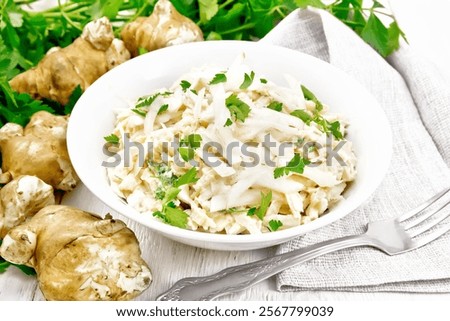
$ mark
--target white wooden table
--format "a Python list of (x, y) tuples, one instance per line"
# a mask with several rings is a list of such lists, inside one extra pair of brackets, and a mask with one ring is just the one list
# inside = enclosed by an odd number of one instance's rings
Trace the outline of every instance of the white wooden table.
[[(137, 235), (140, 242), (144, 258), (152, 269), (154, 280), (149, 289), (140, 296), (137, 300), (154, 300), (157, 295), (167, 289), (177, 280), (184, 277), (205, 275), (213, 273), (228, 266), (245, 263), (263, 258), (274, 253), (274, 248), (261, 250), (241, 252), (225, 252), (206, 250), (188, 246), (169, 240), (146, 228), (130, 221), (106, 207), (81, 184), (78, 188), (64, 198), (63, 203), (101, 214), (110, 212), (115, 217), (124, 220)], [(405, 32), (411, 45), (436, 62), (450, 81), (450, 39), (447, 34), (450, 29), (450, 22), (446, 15), (450, 12), (450, 0), (436, 0), (430, 1), (425, 5), (421, 0), (390, 0), (391, 7)], [(329, 292), (319, 291), (279, 293), (276, 289), (273, 277), (246, 291), (223, 297), (222, 300), (287, 300), (395, 300), (450, 299), (450, 294), (428, 294), (376, 293)], [(9, 268), (7, 272), (0, 276), (0, 300), (40, 300), (44, 299), (38, 288), (35, 278), (26, 276), (15, 268)]]

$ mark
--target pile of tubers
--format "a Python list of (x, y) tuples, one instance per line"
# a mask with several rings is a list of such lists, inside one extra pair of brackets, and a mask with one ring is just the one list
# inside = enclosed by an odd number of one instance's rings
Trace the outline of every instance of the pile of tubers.
[[(75, 188), (79, 179), (70, 161), (66, 144), (66, 135), (68, 116), (58, 116), (42, 111), (33, 115), (29, 123), (25, 127), (12, 123), (5, 124), (0, 130), (0, 150), (2, 158), (2, 166), (0, 174), (0, 184), (5, 184), (0, 191), (0, 256), (12, 263), (26, 265), (35, 269), (41, 291), (47, 300), (126, 300), (133, 299), (148, 287), (152, 280), (152, 274), (146, 262), (142, 259), (138, 241), (134, 233), (122, 221), (113, 219), (108, 213), (105, 218), (68, 206), (56, 205), (55, 190), (69, 192)], [(51, 48), (37, 66), (14, 77), (10, 82), (11, 88), (20, 93), (27, 93), (36, 99), (51, 99), (65, 106), (77, 85), (85, 90), (99, 77), (116, 66), (138, 55), (140, 48), (150, 51), (183, 43), (203, 40), (202, 32), (194, 22), (178, 13), (169, 0), (158, 0), (150, 17), (141, 17), (123, 27), (120, 40), (114, 37), (112, 26), (107, 18), (98, 19), (86, 25), (81, 36), (65, 48)]]

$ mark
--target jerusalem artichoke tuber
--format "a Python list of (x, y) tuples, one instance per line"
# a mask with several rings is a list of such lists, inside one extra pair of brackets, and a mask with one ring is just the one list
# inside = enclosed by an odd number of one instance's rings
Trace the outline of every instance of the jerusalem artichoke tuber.
[(111, 24), (107, 18), (103, 17), (89, 23), (84, 27), (82, 35), (67, 47), (62, 49), (57, 47), (50, 49), (46, 55), (39, 63), (36, 67), (22, 73), (13, 78), (10, 82), (12, 89), (21, 93), (25, 92), (37, 99), (46, 98), (56, 101), (64, 105), (68, 103), (70, 95), (79, 84), (84, 91), (88, 87), (98, 78), (109, 70), (130, 58), (130, 54), (124, 45), (122, 41), (114, 38)]
[(55, 200), (53, 192), (53, 188), (45, 183), (40, 179), (34, 176), (21, 176), (7, 184), (0, 190), (0, 240), (4, 237), (10, 229), (22, 223), (46, 206), (55, 204)]
[(159, 0), (156, 4), (152, 13), (149, 17), (139, 17), (134, 21), (126, 24), (121, 33), (121, 37), (132, 56), (137, 56), (139, 48), (143, 48), (149, 51), (173, 45), (203, 40), (203, 35), (201, 29), (191, 20), (178, 12), (169, 0)]
[(134, 298), (148, 287), (153, 279), (150, 270), (142, 258), (138, 242), (133, 232), (121, 221), (108, 217), (102, 219), (94, 215), (72, 207), (59, 205), (52, 205), (40, 210), (32, 219), (13, 229), (6, 235), (0, 248), (0, 255), (8, 261), (18, 264), (24, 264), (32, 267), (36, 270), (40, 288), (47, 300), (124, 300)]
[(76, 185), (78, 178), (71, 164), (68, 154), (66, 142), (67, 116), (56, 116), (44, 111), (40, 111), (33, 115), (28, 125), (24, 129), (22, 126), (12, 123), (8, 123), (0, 129), (0, 148), (2, 156), (2, 169), (4, 174), (9, 173), (13, 179), (17, 178), (22, 175), (33, 175), (38, 177), (56, 189), (67, 191), (72, 190)]

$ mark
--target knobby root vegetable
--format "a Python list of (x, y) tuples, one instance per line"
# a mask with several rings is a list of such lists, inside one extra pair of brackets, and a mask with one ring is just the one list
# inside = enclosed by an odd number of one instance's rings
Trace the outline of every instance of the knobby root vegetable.
[(150, 269), (142, 258), (138, 242), (133, 232), (121, 220), (115, 220), (108, 216), (103, 220), (95, 215), (72, 207), (60, 205), (52, 205), (40, 210), (34, 217), (23, 224), (13, 229), (6, 235), (0, 248), (0, 255), (5, 259), (13, 263), (28, 265), (36, 270), (40, 288), (47, 300), (122, 300), (131, 299), (137, 296), (149, 286), (152, 280)]
[(191, 20), (178, 12), (169, 0), (159, 0), (156, 4), (152, 13), (149, 17), (139, 17), (134, 21), (127, 24), (121, 32), (121, 37), (132, 56), (137, 56), (140, 47), (150, 51), (173, 45), (203, 40), (203, 35), (201, 29)]
[(14, 179), (22, 175), (29, 175), (36, 176), (55, 188), (65, 191), (72, 190), (76, 185), (78, 178), (71, 164), (68, 154), (66, 142), (67, 116), (59, 116), (53, 115), (45, 111), (41, 111), (34, 114), (27, 126), (23, 129), (19, 124), (8, 123), (0, 129), (0, 148), (2, 155), (2, 166), (3, 176), (7, 173)]
[(78, 38), (70, 45), (65, 48), (56, 47), (49, 50), (45, 57), (41, 60), (37, 66), (14, 77), (10, 82), (11, 87), (16, 91), (28, 93), (34, 98), (38, 99), (45, 98), (56, 101), (64, 105), (68, 103), (70, 95), (78, 85), (84, 90), (103, 74), (114, 67), (129, 59), (130, 55), (123, 42), (119, 39), (115, 39), (111, 24), (107, 18), (103, 17), (89, 23), (84, 27), (82, 35)]
[(34, 176), (20, 176), (3, 187), (0, 191), (0, 240), (4, 237), (10, 229), (24, 222), (46, 206), (55, 204), (55, 200), (52, 187), (44, 182), (40, 179)]

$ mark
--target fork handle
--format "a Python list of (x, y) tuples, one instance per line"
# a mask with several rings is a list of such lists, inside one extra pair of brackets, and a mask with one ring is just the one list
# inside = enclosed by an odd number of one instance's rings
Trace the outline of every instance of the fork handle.
[(322, 255), (347, 248), (369, 245), (373, 245), (372, 239), (365, 234), (360, 235), (349, 236), (322, 242), (306, 247), (250, 263), (227, 268), (209, 276), (184, 278), (178, 281), (167, 291), (158, 296), (157, 301), (182, 301), (186, 300), (193, 301), (202, 301), (211, 300), (220, 296), (248, 288), (290, 267), (307, 261)]

